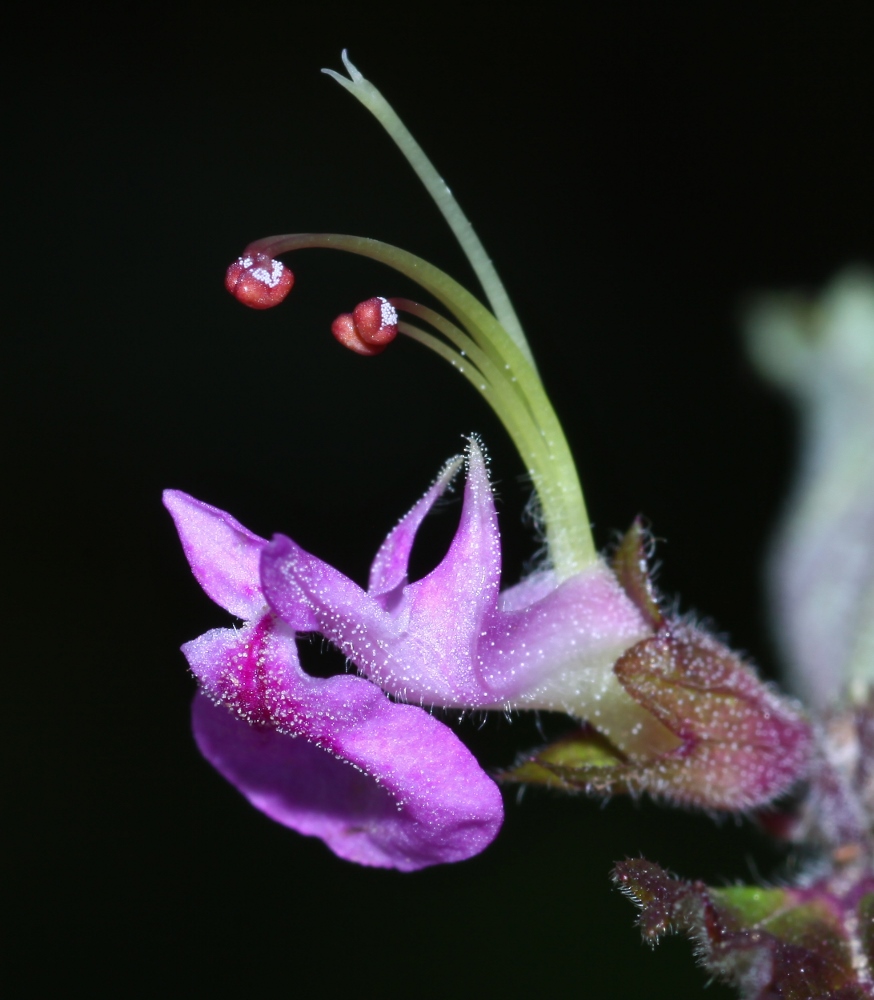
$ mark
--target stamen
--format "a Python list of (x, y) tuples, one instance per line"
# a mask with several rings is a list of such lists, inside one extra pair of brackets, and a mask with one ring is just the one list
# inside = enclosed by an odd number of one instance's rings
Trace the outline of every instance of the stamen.
[[(516, 444), (539, 497), (550, 559), (560, 582), (598, 560), (581, 488), (565, 436), (535, 368), (491, 312), (453, 279), (424, 260), (398, 248), (371, 239), (335, 234), (300, 233), (271, 236), (249, 244), (243, 259), (260, 255), (270, 258), (304, 248), (330, 248), (358, 254), (386, 264), (419, 284), (449, 310), (458, 326), (427, 308), (398, 299), (392, 305), (425, 320), (457, 347), (457, 352), (438, 339), (405, 322), (399, 330), (433, 349), (457, 368), (478, 390), (501, 418)], [(370, 345), (354, 333), (355, 317), (343, 318), (334, 335), (349, 348), (366, 355), (379, 354), (380, 345)]]
[(294, 283), (293, 273), (281, 262), (264, 253), (247, 253), (228, 267), (226, 274), (225, 285), (228, 291), (243, 304), (253, 309), (267, 309), (280, 304), (289, 293)]
[[(483, 285), (493, 312), (450, 277), (424, 260), (398, 248), (371, 239), (328, 233), (283, 234), (255, 241), (246, 248), (245, 256), (229, 270), (228, 287), (240, 300), (264, 309), (283, 299), (293, 279), (281, 293), (265, 286), (253, 287), (252, 279), (244, 274), (246, 261), (270, 263), (275, 256), (303, 248), (330, 248), (358, 254), (383, 263), (416, 282), (450, 312), (451, 320), (424, 306), (405, 300), (372, 299), (333, 321), (333, 334), (342, 344), (362, 355), (377, 355), (399, 331), (430, 348), (454, 366), (479, 391), (505, 425), (517, 447), (538, 495), (550, 559), (559, 582), (567, 579), (598, 560), (577, 472), (563, 431), (542, 384), (526, 340), (505, 291), (484, 249), (445, 184), (385, 100), (343, 55), (349, 78), (326, 70), (377, 117), (410, 161), (453, 229)], [(394, 307), (427, 323), (440, 337), (407, 322), (399, 323)]]
[(398, 332), (398, 315), (393, 305), (384, 297), (375, 297), (358, 304), (351, 314), (342, 314), (335, 319), (331, 328), (334, 336), (342, 345), (363, 356), (373, 356), (382, 352), (395, 338)]

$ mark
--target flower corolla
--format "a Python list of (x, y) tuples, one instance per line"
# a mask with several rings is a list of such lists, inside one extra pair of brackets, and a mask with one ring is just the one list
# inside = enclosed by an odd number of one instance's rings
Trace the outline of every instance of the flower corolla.
[[(500, 594), (500, 538), (484, 457), (474, 441), (467, 454), (467, 477), (459, 526), (443, 561), (423, 579), (409, 582), (409, 558), (419, 525), (463, 465), (460, 457), (448, 463), (432, 487), (390, 533), (376, 555), (366, 590), (280, 534), (267, 543), (227, 514), (174, 490), (164, 494), (195, 576), (214, 601), (247, 623), (240, 628), (216, 628), (182, 647), (201, 688), (193, 707), (194, 736), (203, 755), (258, 808), (281, 823), (324, 840), (339, 856), (362, 863), (410, 870), (475, 855), (495, 837), (503, 818), (499, 790), (452, 731), (421, 706), (471, 709), (544, 707), (579, 712), (586, 701), (592, 714), (626, 697), (610, 671), (617, 656), (648, 632), (644, 620), (603, 563), (559, 585), (547, 571)], [(339, 648), (364, 676), (313, 677), (302, 670), (295, 635), (317, 632)]]

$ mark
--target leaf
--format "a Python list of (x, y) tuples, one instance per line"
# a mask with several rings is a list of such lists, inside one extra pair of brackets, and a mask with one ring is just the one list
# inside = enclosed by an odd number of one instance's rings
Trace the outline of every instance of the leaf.
[[(679, 930), (691, 937), (702, 965), (719, 979), (740, 989), (743, 1000), (869, 1000), (874, 994), (870, 970), (858, 957), (871, 945), (872, 892), (860, 897), (851, 880), (848, 892), (838, 895), (834, 889), (838, 881), (825, 878), (804, 889), (737, 886), (720, 889), (676, 878), (656, 864), (641, 858), (618, 863), (613, 876), (618, 887), (640, 908), (639, 924), (645, 938), (653, 942), (668, 931)], [(862, 875), (863, 884), (872, 876)]]

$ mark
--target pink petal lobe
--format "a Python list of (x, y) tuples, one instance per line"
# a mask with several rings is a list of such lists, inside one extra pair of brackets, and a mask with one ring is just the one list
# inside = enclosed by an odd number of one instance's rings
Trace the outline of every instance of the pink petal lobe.
[(286, 536), (277, 534), (265, 549), (261, 561), (261, 584), (268, 604), (278, 617), (298, 631), (316, 631), (322, 633), (350, 657), (354, 648), (353, 639), (372, 629), (380, 633), (391, 629), (390, 618), (377, 601), (346, 576), (319, 558), (307, 552)]
[(429, 575), (405, 588), (402, 605), (409, 619), (409, 627), (437, 646), (444, 646), (469, 660), (473, 658), (483, 618), (497, 608), (501, 566), (500, 540), (495, 509), (483, 454), (472, 441), (468, 453), (468, 468), (463, 507), (459, 526), (445, 558)]
[[(478, 677), (477, 648), (484, 619), (497, 608), (500, 573), (500, 545), (496, 516), (483, 455), (474, 442), (470, 444), (464, 501), (459, 526), (445, 558), (431, 574), (413, 584), (403, 585), (388, 594), (370, 595), (329, 565), (309, 554), (285, 536), (276, 536), (263, 553), (261, 568), (263, 590), (269, 605), (281, 619), (301, 630), (317, 630), (347, 655), (369, 677), (390, 693), (406, 700), (430, 704), (479, 706), (484, 704), (484, 689)], [(375, 575), (381, 584), (393, 583), (406, 568), (405, 559), (413, 537), (399, 537), (388, 545), (388, 554)], [(414, 515), (424, 514), (431, 492)], [(312, 622), (305, 628), (298, 623), (306, 613)]]
[(192, 709), (195, 737), (203, 755), (258, 808), (273, 819), (304, 834), (321, 837), (335, 854), (358, 863), (407, 871), (468, 858), (483, 850), (499, 831), (503, 815), (500, 793), (463, 745), (448, 728), (418, 707), (391, 703), (373, 684), (356, 676), (310, 677), (299, 668), (293, 632), (270, 614), (240, 631), (214, 630), (183, 648), (204, 689)]
[(461, 466), (462, 458), (457, 456), (448, 462), (434, 483), (425, 494), (399, 522), (389, 534), (378, 551), (371, 567), (368, 592), (375, 595), (387, 593), (406, 583), (410, 555), (416, 534), (424, 519), (449, 486)]
[(163, 495), (163, 503), (173, 518), (186, 556), (197, 580), (212, 600), (233, 614), (244, 619), (256, 618), (263, 612), (265, 603), (260, 589), (259, 564), (261, 552), (267, 542), (248, 530), (229, 514), (197, 500), (181, 491), (166, 490)]

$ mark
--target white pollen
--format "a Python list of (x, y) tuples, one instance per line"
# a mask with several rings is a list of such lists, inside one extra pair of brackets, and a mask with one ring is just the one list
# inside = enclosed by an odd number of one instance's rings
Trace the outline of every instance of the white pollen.
[(378, 299), (380, 303), (381, 313), (380, 323), (381, 327), (392, 326), (397, 324), (398, 320), (398, 313), (388, 300), (380, 296)]
[(271, 261), (272, 266), (270, 271), (263, 267), (259, 267), (252, 270), (252, 277), (270, 288), (276, 287), (280, 282), (285, 268), (281, 261), (275, 260)]

